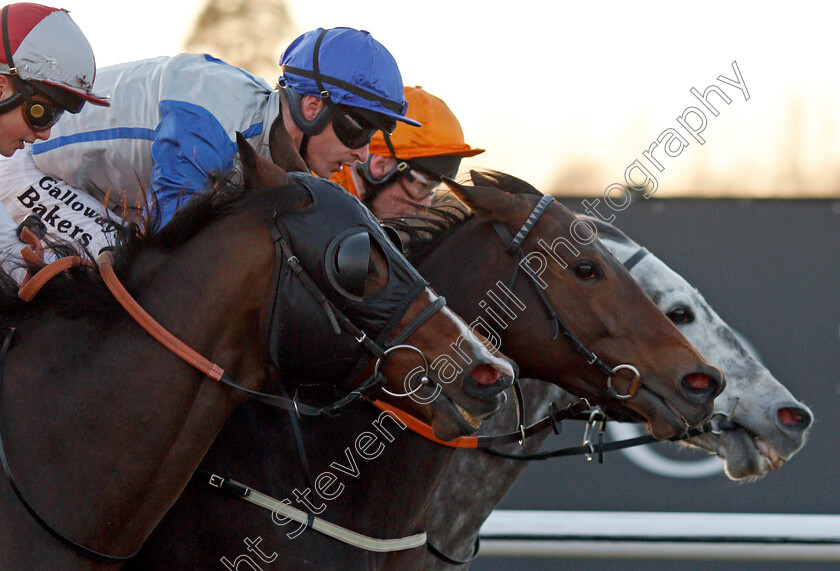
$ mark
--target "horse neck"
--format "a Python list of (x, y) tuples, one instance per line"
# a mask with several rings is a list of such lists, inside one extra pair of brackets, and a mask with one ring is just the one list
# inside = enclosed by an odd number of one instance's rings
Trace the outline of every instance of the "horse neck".
[[(536, 287), (517, 265), (517, 259), (506, 251), (503, 243), (490, 224), (478, 218), (471, 218), (454, 231), (444, 236), (433, 251), (415, 264), (421, 273), (438, 293), (446, 298), (449, 306), (476, 330), (492, 340), (501, 342), (501, 350), (518, 364), (521, 376), (541, 379), (557, 384), (565, 383), (574, 375), (563, 370), (566, 363), (580, 368), (582, 360), (563, 342), (549, 343), (552, 333), (550, 321), (546, 318), (545, 305), (536, 292)], [(517, 276), (512, 288), (507, 288), (515, 270)], [(534, 339), (546, 340), (536, 351)], [(500, 307), (499, 300), (505, 304), (505, 308)]]
[[(428, 528), (429, 541), (446, 555), (459, 559), (468, 558), (472, 552), (475, 540), (483, 523), (523, 473), (529, 462), (508, 460), (477, 451), (459, 449), (455, 453), (435, 493)], [(555, 386), (532, 379), (521, 379), (525, 403), (525, 424), (531, 424), (545, 417), (552, 402), (557, 402), (560, 409), (574, 398)], [(483, 423), (481, 433), (489, 435), (507, 433), (516, 429), (516, 408), (514, 399), (509, 398), (501, 411)], [(528, 438), (522, 446), (518, 444), (500, 448), (507, 452), (519, 454), (536, 453), (551, 432), (547, 430)], [(427, 560), (427, 568), (438, 569), (452, 568), (431, 555)]]
[[(252, 400), (235, 410), (200, 466), (203, 470), (234, 479), (280, 501), (288, 500), (292, 506), (307, 511), (303, 497), (319, 510), (318, 517), (362, 534), (382, 538), (399, 538), (425, 531), (433, 491), (451, 456), (451, 450), (423, 440), (367, 404), (356, 405), (338, 417), (303, 418), (300, 422), (312, 483), (305, 478), (288, 414)], [(316, 557), (321, 568), (354, 567), (351, 562), (392, 560), (392, 556), (364, 552), (312, 531), (290, 540), (287, 535), (295, 531), (297, 524), (277, 525), (266, 511), (240, 500), (230, 500), (203, 482), (194, 481), (155, 531), (141, 554), (142, 562), (158, 567), (172, 559), (171, 544), (180, 543), (180, 559), (192, 563), (218, 564), (220, 556), (232, 557), (243, 551), (243, 538), (262, 537), (266, 553), (277, 552), (280, 558), (277, 563), (288, 567)], [(336, 483), (327, 489), (334, 493), (342, 486), (340, 494), (330, 501), (318, 494), (319, 477), (328, 473), (335, 475)], [(380, 445), (383, 450), (376, 457), (370, 458)], [(372, 437), (377, 444), (365, 444)], [(366, 459), (359, 451), (368, 451)]]
[[(155, 341), (120, 310), (111, 318), (64, 319), (48, 314), (41, 323), (29, 322), (21, 328), (19, 341), (8, 356), (2, 408), (3, 435), (11, 465), (34, 505), (50, 507), (44, 512), (48, 520), (58, 522), (63, 533), (84, 544), (107, 553), (125, 553), (137, 549), (176, 498), (231, 410), (242, 398), (228, 394)], [(234, 313), (225, 297), (236, 292), (250, 279), (260, 282), (259, 275), (242, 267), (244, 255), (220, 262), (231, 247), (208, 232), (201, 240), (205, 245), (204, 256), (197, 256), (199, 244), (192, 243), (168, 256), (152, 252), (142, 255), (126, 282), (144, 285), (135, 289), (140, 304), (166, 327), (206, 357), (226, 366), (226, 360), (241, 353), (237, 344), (247, 330), (254, 340), (259, 332), (244, 325), (254, 321), (255, 299), (265, 295), (259, 283), (239, 301)], [(241, 384), (256, 388), (262, 376), (261, 367), (243, 357), (228, 370)], [(51, 402), (52, 409), (46, 414), (42, 403)], [(266, 251), (252, 256), (271, 256)]]
[(478, 303), (487, 293), (496, 287), (496, 282), (500, 280), (506, 282), (515, 268), (515, 259), (505, 252), (501, 241), (489, 224), (476, 217), (469, 219), (454, 230), (442, 236), (436, 246), (425, 255), (422, 260), (414, 260), (415, 265), (436, 291), (446, 297), (449, 305), (469, 323), (481, 316), (481, 308)]

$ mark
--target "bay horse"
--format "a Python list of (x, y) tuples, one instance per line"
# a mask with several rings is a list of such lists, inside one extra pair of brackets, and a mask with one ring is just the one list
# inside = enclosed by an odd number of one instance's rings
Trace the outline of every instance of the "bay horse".
[[(4, 477), (0, 494), (0, 564), (3, 568), (76, 569), (118, 565), (140, 546), (180, 493), (231, 411), (246, 399), (246, 394), (205, 377), (234, 382), (244, 390), (261, 391), (293, 371), (297, 381), (316, 380), (348, 396), (370, 370), (382, 367), (372, 379), (397, 393), (404, 391), (404, 380), (419, 364), (450, 354), (453, 342), (471, 363), (453, 383), (438, 383), (443, 395), (422, 405), (408, 399), (394, 399), (433, 423), (444, 438), (474, 431), (474, 424), (500, 408), (500, 391), (511, 383), (513, 370), (507, 360), (486, 350), (480, 335), (462, 339), (467, 325), (446, 308), (391, 243), (376, 220), (354, 199), (314, 176), (276, 172), (270, 178), (283, 186), (247, 190), (223, 187), (193, 200), (159, 231), (128, 228), (108, 264), (138, 303), (166, 329), (214, 365), (210, 373), (200, 372), (152, 338), (112, 297), (90, 263), (58, 274), (28, 304), (17, 298), (17, 283), (0, 275), (0, 320), (5, 331), (0, 408)], [(240, 154), (256, 181), (265, 179), (254, 166), (258, 159), (240, 140)], [(338, 249), (330, 275), (318, 248), (328, 244)], [(393, 335), (399, 335), (402, 350), (382, 351)], [(301, 347), (294, 330), (314, 344)], [(364, 349), (379, 347), (376, 363)], [(58, 245), (56, 252), (81, 255)], [(429, 384), (438, 378), (426, 368)]]
[[(681, 442), (713, 453), (724, 459), (727, 477), (734, 480), (753, 481), (788, 462), (804, 445), (813, 419), (812, 411), (801, 402), (758, 361), (696, 289), (661, 260), (612, 225), (593, 219), (600, 240), (626, 266), (645, 292), (704, 356), (721, 367), (727, 379), (727, 387), (715, 400), (714, 428)], [(435, 495), (428, 525), (429, 543), (447, 556), (458, 561), (470, 560), (482, 524), (507, 493), (528, 465), (527, 461), (510, 460), (476, 451), (463, 449), (456, 452)], [(528, 379), (521, 379), (525, 397), (526, 423), (530, 424), (546, 416), (552, 402), (561, 408), (573, 400), (572, 396), (553, 386)], [(516, 406), (511, 402), (482, 425), (481, 433), (490, 434), (502, 432), (516, 422)], [(503, 447), (505, 451), (518, 455), (535, 454), (550, 434), (550, 430), (527, 439), (523, 446)], [(426, 569), (452, 569), (457, 568), (437, 557), (427, 556)], [(482, 473), (484, 485), (477, 488), (471, 481), (471, 474)], [(560, 480), (567, 466), (556, 466)], [(561, 486), (555, 493), (567, 493)]]
[[(384, 418), (378, 409), (360, 404), (351, 414), (325, 421), (300, 421), (309, 475), (342, 474), (342, 495), (333, 499), (303, 492), (312, 489), (302, 468), (289, 470), (288, 458), (298, 455), (294, 434), (281, 416), (258, 403), (248, 403), (236, 410), (202, 463), (202, 471), (232, 478), (276, 500), (287, 499), (302, 507), (305, 498), (320, 518), (362, 534), (379, 538), (400, 538), (424, 531), (434, 492), (453, 451), (416, 435), (390, 418), (387, 451), (370, 462), (363, 463), (353, 443)], [(579, 260), (569, 262), (567, 272), (557, 265), (545, 273), (549, 302), (574, 335), (610, 363), (639, 365), (644, 386), (623, 402), (642, 413), (659, 436), (683, 433), (687, 425), (704, 422), (711, 413), (713, 400), (723, 387), (722, 374), (706, 363), (640, 289), (617, 260), (595, 241), (581, 246)], [(541, 196), (515, 192), (522, 181), (501, 175), (488, 186), (460, 189), (459, 198), (480, 214), (433, 236), (433, 246), (412, 258), (431, 277), (434, 287), (447, 291), (460, 311), (468, 312), (472, 327), (487, 323), (476, 310), (488, 291), (506, 296), (510, 307), (526, 306), (502, 335), (482, 325), (490, 341), (514, 348), (521, 371), (538, 372), (541, 377), (590, 394), (604, 390), (608, 381), (601, 370), (590, 365), (562, 338), (552, 340), (552, 325), (533, 285), (522, 276), (506, 294), (496, 283), (508, 279), (518, 262), (492, 228), (491, 221), (499, 221), (515, 233), (530, 217)], [(227, 569), (372, 568), (416, 568), (426, 556), (423, 548), (383, 553), (363, 550), (286, 521), (279, 525), (269, 512), (209, 488), (206, 479), (194, 478), (129, 569), (184, 569), (222, 566)], [(542, 243), (550, 244), (562, 236), (571, 239), (570, 228), (576, 216), (552, 201), (532, 227), (525, 243), (534, 250)], [(473, 491), (485, 476), (477, 471), (465, 477)], [(621, 379), (621, 391), (627, 390), (628, 379)]]

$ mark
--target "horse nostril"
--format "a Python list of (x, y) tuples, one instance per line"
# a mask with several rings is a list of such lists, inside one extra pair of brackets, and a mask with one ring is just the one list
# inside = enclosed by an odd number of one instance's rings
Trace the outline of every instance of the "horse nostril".
[(486, 364), (476, 366), (471, 373), (471, 375), (479, 385), (491, 385), (495, 383), (503, 376), (502, 373), (490, 365)]
[(811, 425), (813, 418), (812, 414), (808, 411), (804, 409), (792, 407), (785, 407), (778, 409), (777, 416), (780, 423), (785, 427), (801, 430), (805, 430)]
[(703, 373), (692, 373), (683, 377), (683, 383), (691, 392), (703, 394), (702, 393), (712, 392), (715, 388), (716, 384), (712, 377)]

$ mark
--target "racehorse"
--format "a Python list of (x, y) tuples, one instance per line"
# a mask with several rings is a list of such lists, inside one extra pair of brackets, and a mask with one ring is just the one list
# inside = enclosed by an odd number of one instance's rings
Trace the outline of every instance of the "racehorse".
[[(399, 227), (410, 234), (407, 256), (438, 291), (452, 299), (468, 322), (481, 318), (513, 359), (518, 362), (523, 376), (556, 384), (578, 396), (591, 397), (605, 388), (604, 372), (589, 362), (630, 363), (639, 373), (641, 388), (629, 396), (607, 402), (611, 411), (645, 419), (649, 433), (660, 439), (684, 433), (687, 426), (699, 426), (710, 416), (714, 399), (723, 389), (721, 372), (707, 363), (650, 300), (626, 270), (597, 239), (594, 227), (584, 230), (591, 221), (574, 215), (560, 204), (517, 178), (498, 172), (471, 172), (474, 187), (454, 185), (452, 191), (472, 208), (473, 216), (455, 214), (450, 221), (410, 222)], [(541, 217), (534, 228), (543, 224), (541, 237), (524, 238), (531, 246), (527, 254), (510, 247), (502, 248), (497, 225), (498, 212), (505, 212), (514, 220), (502, 219), (510, 228), (539, 202), (547, 205), (546, 212), (557, 212), (551, 223)], [(521, 304), (507, 304), (508, 313), (495, 302), (505, 279)], [(558, 335), (558, 330), (571, 332), (589, 350), (583, 352), (588, 360), (571, 360), (569, 353), (579, 354), (579, 345), (565, 342), (571, 334)], [(548, 319), (526, 321), (520, 318), (533, 312), (548, 315)], [(482, 252), (481, 260), (475, 263), (462, 252)], [(560, 359), (571, 363), (562, 369), (555, 365)], [(469, 267), (471, 262), (481, 265), (480, 272)], [(668, 340), (652, 338), (669, 332)], [(593, 308), (591, 312), (578, 311), (581, 306)], [(560, 321), (553, 316), (561, 313), (566, 316)], [(590, 337), (576, 334), (584, 330)]]
[[(90, 261), (54, 276), (26, 303), (18, 298), (17, 284), (3, 275), (0, 294), (3, 336), (0, 417), (2, 463), (6, 474), (0, 497), (0, 564), (3, 568), (71, 569), (120, 563), (141, 545), (179, 494), (231, 411), (246, 399), (246, 392), (271, 388), (293, 371), (301, 383), (314, 378), (351, 397), (372, 369), (368, 390), (404, 391), (404, 378), (419, 366), (425, 372), (423, 392), (437, 385), (443, 394), (430, 404), (401, 403), (435, 424), (444, 438), (474, 431), (473, 424), (500, 408), (500, 391), (511, 383), (513, 368), (503, 357), (487, 352), (479, 335), (463, 341), (466, 324), (453, 316), (396, 249), (371, 215), (354, 199), (315, 177), (299, 174), (292, 178), (277, 170), (267, 178), (254, 169), (256, 154), (240, 145), (240, 153), (253, 181), (270, 180), (282, 186), (247, 190), (223, 186), (192, 201), (160, 231), (129, 228), (113, 253), (99, 258), (100, 279)], [(452, 382), (442, 384), (424, 363), (448, 354), (455, 342), (471, 364)], [(114, 274), (140, 305), (120, 305), (109, 292)], [(333, 266), (324, 263), (319, 247), (333, 248)], [(307, 410), (294, 401), (281, 401), (298, 412)], [(295, 330), (314, 345), (300, 347)], [(128, 312), (155, 331), (153, 338)], [(56, 244), (57, 252), (82, 256)], [(400, 348), (392, 348), (392, 336), (398, 336)], [(144, 312), (156, 316), (161, 329)]]
[[(248, 403), (235, 412), (201, 465), (211, 475), (230, 477), (274, 499), (304, 504), (320, 518), (370, 537), (396, 539), (424, 531), (433, 491), (451, 456), (452, 450), (420, 437), (390, 419), (386, 451), (369, 462), (363, 462), (357, 439), (383, 417), (372, 406), (358, 406), (351, 415), (326, 420), (302, 420), (300, 430), (309, 469), (289, 470), (287, 459), (299, 455), (295, 434), (281, 417), (257, 403)], [(659, 435), (682, 433), (687, 425), (702, 422), (711, 414), (712, 399), (722, 390), (722, 376), (693, 350), (667, 318), (645, 296), (614, 257), (596, 242), (578, 245), (580, 258), (567, 264), (570, 269), (546, 268), (547, 301), (566, 325), (568, 334), (596, 350), (608, 363), (639, 365), (644, 386), (624, 402), (643, 412)], [(413, 258), (433, 279), (433, 286), (447, 290), (461, 311), (472, 312), (471, 325), (482, 327), (492, 341), (499, 343), (499, 334), (486, 325), (489, 321), (477, 321), (475, 309), (487, 291), (505, 297), (510, 308), (525, 307), (502, 338), (503, 349), (510, 343), (517, 350), (521, 370), (537, 371), (554, 383), (576, 383), (579, 390), (601, 392), (609, 383), (602, 370), (584, 361), (565, 337), (552, 340), (552, 325), (533, 285), (523, 275), (510, 289), (498, 290), (497, 282), (508, 279), (518, 261), (494, 231), (490, 221), (498, 221), (514, 233), (525, 224), (532, 226), (524, 244), (536, 251), (538, 244), (573, 238), (569, 229), (577, 217), (553, 201), (534, 224), (532, 212), (542, 197), (512, 192), (521, 182), (500, 175), (496, 187), (462, 189), (462, 199), (482, 215), (443, 233), (429, 254)], [(236, 497), (216, 493), (206, 479), (195, 478), (130, 567), (134, 569), (173, 569), (206, 568), (222, 563), (226, 568), (413, 568), (426, 557), (423, 548), (381, 553), (353, 547), (309, 529), (299, 535), (298, 523), (273, 521), (272, 514)], [(322, 475), (342, 476), (340, 497), (331, 498), (307, 492)], [(483, 481), (483, 474), (473, 473), (466, 480), (472, 484)], [(621, 377), (621, 391), (629, 391), (630, 380)]]
[[(813, 419), (811, 410), (795, 398), (750, 352), (695, 288), (658, 258), (612, 225), (593, 219), (600, 239), (630, 271), (646, 293), (704, 356), (721, 367), (727, 379), (726, 389), (715, 399), (716, 411), (709, 430), (682, 442), (710, 451), (723, 458), (727, 475), (734, 480), (759, 478), (788, 461), (802, 448)], [(474, 450), (457, 450), (436, 493), (428, 526), (429, 542), (445, 556), (457, 561), (468, 561), (473, 553), (481, 525), (506, 494), (527, 466), (529, 462), (505, 459)], [(546, 416), (551, 403), (559, 403), (560, 409), (574, 398), (548, 384), (522, 379), (525, 396), (526, 423), (531, 424)], [(515, 423), (517, 413), (512, 402), (482, 426), (481, 433), (498, 433)], [(552, 431), (548, 430), (528, 438), (524, 445), (501, 448), (514, 455), (535, 454)], [(455, 569), (439, 557), (427, 556), (426, 569)], [(477, 488), (469, 478), (474, 473), (482, 473), (484, 485)]]

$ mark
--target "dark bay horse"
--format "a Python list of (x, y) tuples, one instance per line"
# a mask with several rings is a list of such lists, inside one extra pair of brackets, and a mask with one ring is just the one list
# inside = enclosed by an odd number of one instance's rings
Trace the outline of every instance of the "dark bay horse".
[[(518, 362), (522, 375), (555, 384), (578, 396), (589, 397), (604, 389), (606, 379), (602, 371), (583, 360), (571, 358), (577, 354), (572, 344), (556, 333), (556, 323), (545, 314), (559, 314), (565, 326), (589, 350), (611, 366), (628, 363), (638, 369), (642, 387), (631, 397), (610, 402), (609, 410), (645, 420), (650, 433), (660, 439), (682, 434), (688, 426), (699, 426), (711, 415), (714, 399), (725, 387), (719, 369), (711, 367), (649, 298), (617, 259), (596, 238), (595, 228), (585, 229), (589, 221), (576, 215), (555, 201), (550, 201), (544, 214), (525, 241), (519, 260), (503, 248), (492, 222), (500, 221), (513, 230), (545, 196), (525, 182), (504, 173), (472, 171), (473, 186), (455, 186), (452, 191), (471, 207), (474, 217), (461, 209), (450, 210), (449, 219), (423, 226), (423, 221), (402, 226), (413, 234), (407, 256), (440, 293), (450, 299), (469, 322), (481, 319), (489, 336), (500, 339), (505, 351)], [(512, 291), (519, 303), (506, 303), (508, 312), (497, 301), (505, 291)], [(503, 287), (515, 270), (520, 273), (511, 287)], [(465, 252), (482, 252), (483, 256), (468, 257)], [(522, 319), (535, 314), (544, 318)], [(569, 364), (558, 368), (558, 362)]]
[[(394, 399), (435, 424), (442, 435), (451, 437), (474, 430), (472, 423), (496, 411), (502, 401), (497, 393), (512, 381), (509, 362), (485, 349), (480, 335), (463, 342), (466, 324), (435, 302), (438, 298), (398, 252), (378, 224), (359, 203), (322, 180), (305, 174), (291, 179), (275, 171), (280, 188), (222, 188), (193, 200), (159, 232), (132, 230), (113, 252), (115, 272), (141, 306), (167, 329), (245, 389), (275, 388), (274, 373), (283, 378), (287, 368), (306, 368), (344, 396), (375, 366), (364, 350), (364, 335), (347, 333), (356, 324), (380, 344), (392, 336), (412, 333), (401, 342), (412, 349), (392, 351), (387, 361), (375, 359), (391, 392), (404, 392), (405, 378), (422, 363), (450, 355), (453, 342), (472, 364), (454, 383), (440, 383), (443, 394), (433, 402), (420, 405), (409, 399)], [(44, 526), (38, 524), (4, 477), (0, 499), (0, 567), (7, 569), (72, 569), (119, 565), (118, 559), (137, 550), (181, 491), (231, 411), (247, 396), (211, 380), (157, 342), (115, 301), (93, 269), (79, 265), (49, 281), (29, 304), (18, 299), (16, 285), (4, 275), (0, 300), (2, 328), (13, 329), (0, 387), (0, 427), (5, 452), (4, 467)], [(335, 244), (335, 271), (328, 277), (316, 244)], [(315, 343), (304, 348), (288, 335), (290, 326)], [(240, 148), (246, 166), (258, 160)], [(362, 371), (351, 379), (343, 378), (350, 369)], [(295, 371), (298, 380), (312, 379), (303, 371)], [(70, 548), (70, 540), (84, 547)]]
[[(290, 469), (289, 458), (297, 456), (295, 436), (281, 415), (254, 402), (236, 410), (201, 465), (208, 472), (228, 476), (272, 497), (317, 512), (318, 517), (375, 538), (399, 538), (424, 531), (434, 490), (454, 452), (413, 434), (389, 418), (386, 450), (374, 459), (366, 460), (358, 448), (359, 438), (384, 418), (376, 408), (360, 405), (350, 414), (330, 420), (301, 421), (311, 479), (306, 478), (301, 468)], [(611, 364), (630, 363), (639, 366), (645, 386), (624, 402), (647, 419), (653, 429), (663, 437), (683, 432), (687, 424), (702, 423), (712, 413), (712, 401), (724, 386), (720, 372), (708, 365), (643, 293), (617, 260), (596, 242), (578, 246), (581, 255), (566, 268), (545, 268), (548, 295), (559, 316), (577, 336)], [(562, 338), (552, 340), (552, 329), (545, 308), (530, 283), (521, 277), (507, 294), (496, 285), (508, 279), (517, 263), (488, 221), (499, 220), (514, 233), (527, 221), (540, 196), (512, 192), (520, 182), (502, 176), (485, 188), (463, 189), (460, 197), (481, 216), (460, 221), (443, 233), (435, 232), (432, 246), (414, 258), (438, 289), (447, 291), (460, 311), (469, 313), (471, 325), (516, 351), (520, 368), (589, 394), (605, 389), (607, 380), (600, 370), (589, 366)], [(391, 553), (365, 551), (288, 522), (278, 525), (269, 512), (211, 489), (206, 482), (195, 477), (130, 568), (135, 569), (185, 569), (202, 568), (253, 569), (416, 568), (426, 556), (423, 548)], [(564, 237), (571, 240), (569, 228), (576, 218), (567, 210), (553, 202), (532, 229), (524, 245), (531, 251)], [(516, 307), (513, 296), (524, 306), (502, 334), (483, 324), (493, 323), (481, 302), (494, 299), (488, 292)], [(341, 496), (331, 498), (312, 492), (309, 480), (325, 474), (340, 476)], [(468, 480), (478, 486), (484, 474), (470, 473)], [(625, 390), (630, 381), (622, 377), (620, 390)], [(498, 318), (504, 310), (496, 304)]]

